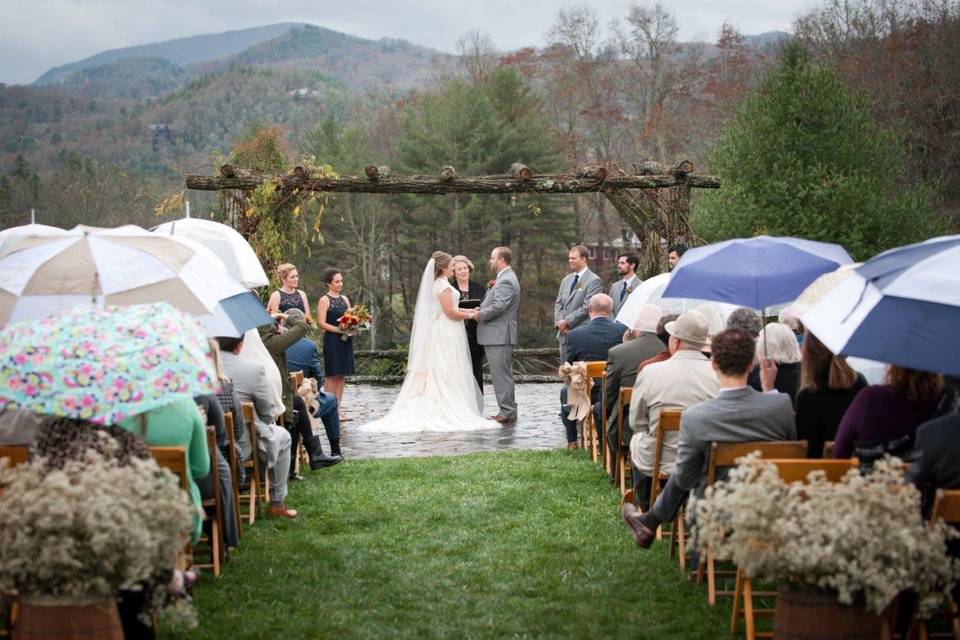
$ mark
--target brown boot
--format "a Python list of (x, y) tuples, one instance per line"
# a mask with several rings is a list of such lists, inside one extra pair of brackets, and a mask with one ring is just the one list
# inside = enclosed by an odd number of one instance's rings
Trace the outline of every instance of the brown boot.
[(297, 511), (288, 507), (284, 502), (277, 506), (271, 505), (266, 513), (272, 517), (279, 517), (293, 519), (297, 517), (298, 513)]
[(579, 444), (576, 442), (570, 442), (572, 443), (568, 443), (567, 448), (571, 450), (574, 450), (579, 449)]

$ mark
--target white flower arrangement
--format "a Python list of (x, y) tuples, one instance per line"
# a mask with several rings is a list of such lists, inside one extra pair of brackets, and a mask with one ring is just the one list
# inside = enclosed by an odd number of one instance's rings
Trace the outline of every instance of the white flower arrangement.
[(717, 559), (733, 561), (749, 578), (773, 581), (799, 590), (835, 593), (842, 604), (860, 603), (880, 614), (900, 591), (911, 589), (919, 595), (921, 610), (928, 614), (943, 602), (960, 573), (960, 564), (946, 556), (946, 539), (956, 535), (943, 522), (931, 528), (921, 519), (919, 490), (903, 483), (902, 463), (894, 457), (878, 462), (869, 476), (852, 470), (840, 483), (830, 483), (820, 471), (807, 483), (785, 483), (772, 465), (753, 455), (742, 458), (727, 480), (710, 487), (695, 506), (694, 539), (701, 549), (708, 545)]
[[(17, 593), (23, 596), (114, 597), (119, 589), (137, 590), (147, 583), (153, 604), (160, 605), (165, 599), (167, 583), (156, 584), (156, 575), (169, 575), (192, 527), (194, 508), (174, 477), (150, 459), (130, 459), (124, 467), (88, 449), (82, 460), (69, 460), (58, 469), (51, 467), (43, 457), (13, 469), (0, 462), (0, 591)], [(175, 607), (174, 614), (184, 620), (182, 607)]]

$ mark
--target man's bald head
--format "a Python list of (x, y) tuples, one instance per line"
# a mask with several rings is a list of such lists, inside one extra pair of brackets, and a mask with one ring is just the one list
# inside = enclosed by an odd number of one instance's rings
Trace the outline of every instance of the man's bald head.
[(613, 311), (613, 301), (610, 296), (599, 292), (591, 297), (588, 304), (588, 312), (591, 318), (599, 316), (609, 317)]

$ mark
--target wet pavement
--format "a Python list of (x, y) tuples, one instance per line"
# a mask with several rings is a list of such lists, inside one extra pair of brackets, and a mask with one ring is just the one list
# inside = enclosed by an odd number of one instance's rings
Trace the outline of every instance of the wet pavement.
[[(462, 432), (362, 433), (355, 431), (354, 427), (381, 417), (386, 414), (399, 391), (400, 386), (347, 385), (344, 397), (344, 408), (351, 420), (341, 425), (341, 447), (345, 458), (385, 458), (460, 454), (509, 450), (539, 450), (566, 447), (564, 430), (559, 418), (559, 395), (562, 383), (528, 383), (515, 386), (519, 420), (514, 424), (493, 429)], [(492, 385), (486, 384), (484, 398), (484, 416), (492, 416), (498, 411)]]

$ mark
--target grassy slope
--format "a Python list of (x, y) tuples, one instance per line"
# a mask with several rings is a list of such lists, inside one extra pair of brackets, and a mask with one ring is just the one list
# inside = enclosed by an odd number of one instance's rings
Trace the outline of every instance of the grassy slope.
[(295, 484), (288, 501), (302, 511), (298, 521), (261, 520), (246, 534), (219, 582), (206, 576), (196, 595), (201, 625), (197, 631), (164, 637), (202, 638), (295, 637), (369, 638), (374, 637), (563, 637), (724, 638), (730, 609), (707, 606), (702, 590), (683, 580), (662, 543), (647, 553), (636, 549), (617, 513), (618, 496), (601, 474), (580, 455), (556, 451), (469, 455), (461, 457), (350, 461)]

